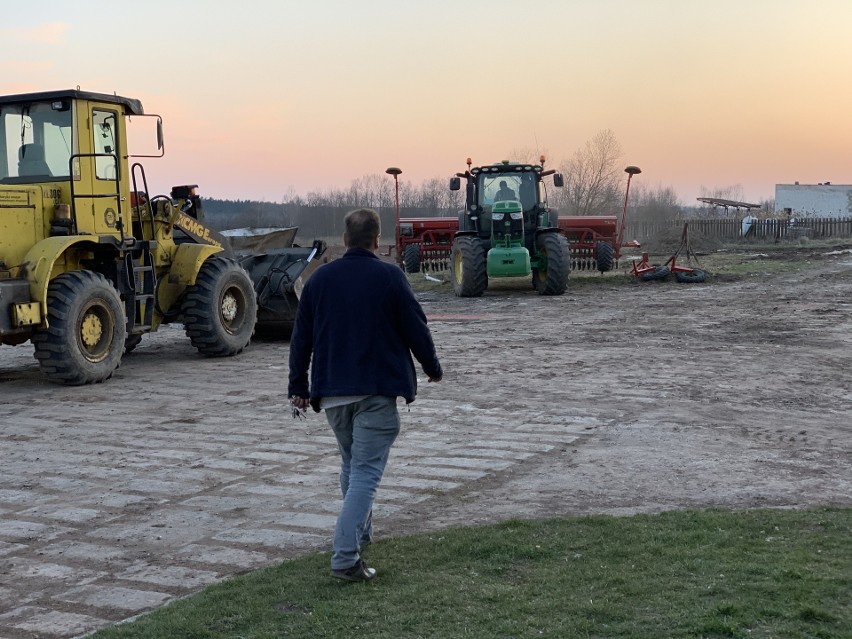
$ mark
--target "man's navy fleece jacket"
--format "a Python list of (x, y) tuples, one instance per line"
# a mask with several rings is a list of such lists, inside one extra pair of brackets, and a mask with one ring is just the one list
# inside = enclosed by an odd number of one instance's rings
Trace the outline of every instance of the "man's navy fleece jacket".
[[(416, 376), (412, 353), (430, 378), (442, 378), (442, 373), (425, 315), (401, 269), (395, 265), (381, 261), (372, 251), (352, 247), (340, 258), (318, 268), (308, 280), (302, 292), (290, 346), (288, 396), (310, 397), (313, 408), (318, 411), (321, 397), (379, 395), (404, 397), (407, 403), (413, 402), (416, 394)], [(310, 365), (310, 387), (307, 381)]]

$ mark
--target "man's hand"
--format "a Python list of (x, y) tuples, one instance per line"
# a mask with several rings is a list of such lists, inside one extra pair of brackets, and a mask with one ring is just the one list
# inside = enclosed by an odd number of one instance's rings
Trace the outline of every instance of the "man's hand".
[(309, 405), (309, 397), (302, 397), (294, 396), (290, 398), (290, 403), (301, 410), (306, 410)]
[(294, 419), (306, 419), (307, 415), (306, 410), (309, 405), (309, 398), (294, 396), (289, 399), (292, 407), (292, 414)]
[(436, 383), (441, 382), (442, 378), (443, 377), (429, 377), (428, 382), (431, 383)]

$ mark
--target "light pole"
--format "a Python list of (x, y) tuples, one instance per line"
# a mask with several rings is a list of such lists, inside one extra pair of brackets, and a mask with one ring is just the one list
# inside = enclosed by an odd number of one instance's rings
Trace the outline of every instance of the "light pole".
[(395, 185), (395, 200), (396, 220), (395, 241), (395, 245), (397, 252), (397, 258), (400, 259), (401, 257), (399, 253), (400, 229), (400, 215), (399, 198), (398, 175), (402, 173), (402, 170), (396, 167), (390, 167), (386, 169), (386, 173), (393, 176)]
[(618, 251), (622, 245), (624, 229), (625, 229), (627, 214), (627, 210), (630, 182), (633, 175), (641, 173), (641, 169), (637, 166), (629, 165), (624, 170), (628, 175), (628, 179), (625, 193), (625, 197), (621, 223), (618, 237), (616, 250)]

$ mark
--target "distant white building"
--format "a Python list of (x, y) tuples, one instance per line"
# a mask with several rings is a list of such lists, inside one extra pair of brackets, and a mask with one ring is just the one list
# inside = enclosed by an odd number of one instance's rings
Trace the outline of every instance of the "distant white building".
[(830, 218), (841, 218), (852, 217), (852, 185), (837, 185), (826, 182), (818, 184), (777, 184), (775, 188), (775, 212), (780, 216)]

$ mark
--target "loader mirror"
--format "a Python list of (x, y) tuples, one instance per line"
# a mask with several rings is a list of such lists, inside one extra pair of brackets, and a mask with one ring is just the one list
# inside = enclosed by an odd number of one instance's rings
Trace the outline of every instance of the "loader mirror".
[(157, 123), (156, 131), (157, 137), (158, 150), (162, 151), (164, 146), (164, 140), (162, 123), (162, 119), (158, 118)]
[(553, 182), (555, 187), (560, 187), (560, 188), (564, 186), (564, 178), (562, 174), (560, 173), (556, 173), (553, 177)]
[(458, 177), (452, 177), (451, 179), (450, 177), (450, 182), (449, 187), (451, 191), (456, 191), (460, 190), (460, 178)]

